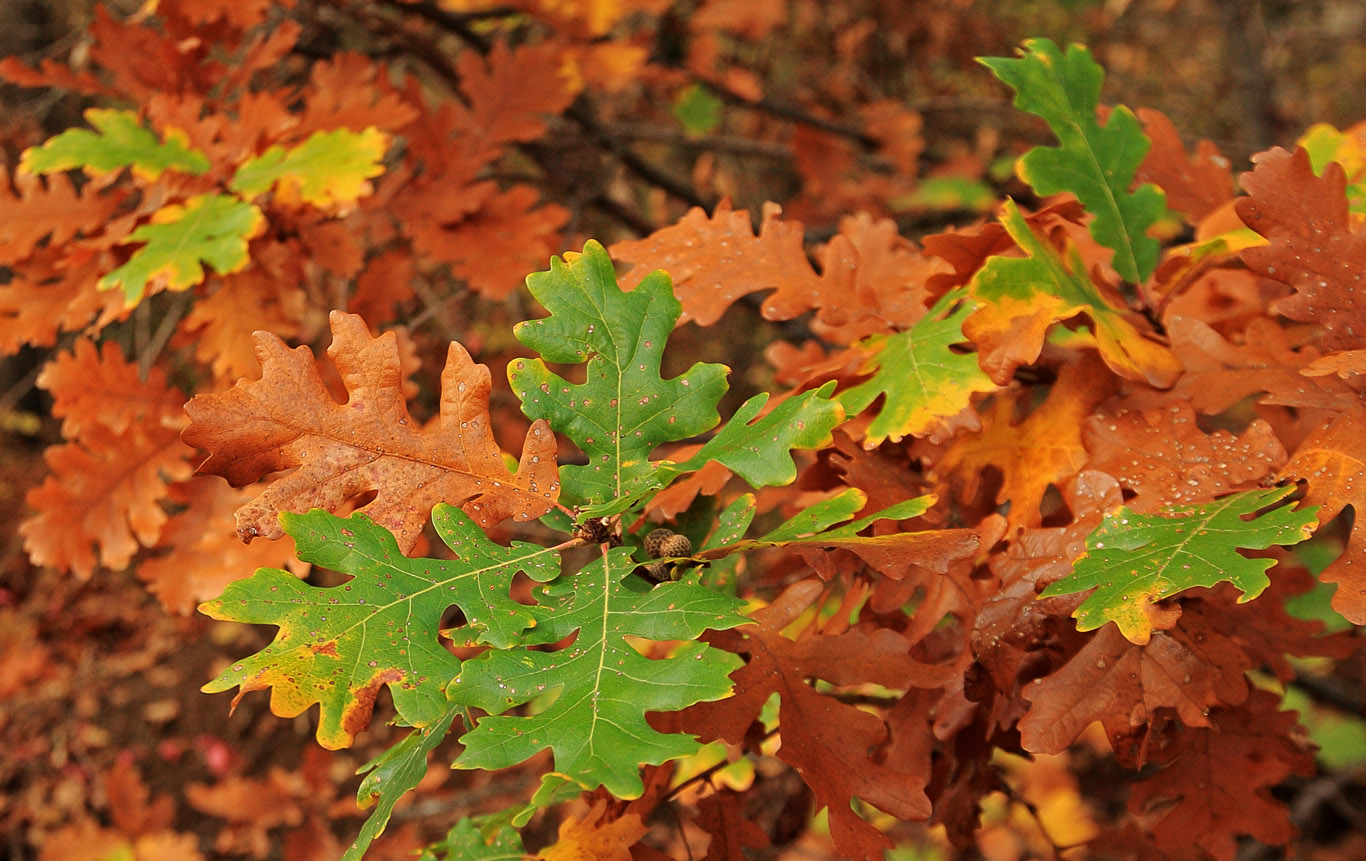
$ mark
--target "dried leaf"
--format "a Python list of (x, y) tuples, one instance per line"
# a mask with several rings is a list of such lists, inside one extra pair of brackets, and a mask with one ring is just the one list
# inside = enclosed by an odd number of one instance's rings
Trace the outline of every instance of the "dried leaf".
[(186, 459), (190, 451), (178, 440), (174, 429), (133, 425), (121, 434), (95, 424), (79, 441), (49, 448), (44, 455), (53, 474), (39, 487), (29, 491), (26, 500), (38, 512), (20, 523), (19, 530), (32, 563), (73, 571), (82, 580), (89, 578), (97, 564), (113, 569), (125, 568), (139, 548), (156, 545), (168, 517), (158, 503), (167, 496), (167, 482), (187, 480), (193, 471)]
[(1155, 513), (1171, 505), (1210, 501), (1229, 491), (1248, 487), (1272, 474), (1288, 457), (1270, 424), (1260, 419), (1254, 420), (1239, 438), (1222, 429), (1206, 435), (1199, 429), (1195, 412), (1186, 402), (1177, 402), (1167, 407), (1112, 416), (1096, 415), (1086, 420), (1082, 436), (1091, 457), (1089, 468), (1109, 473), (1135, 495), (1126, 503), (1133, 512)]
[(712, 636), (718, 646), (749, 657), (746, 665), (733, 673), (736, 695), (720, 702), (699, 704), (685, 712), (687, 725), (706, 739), (719, 738), (738, 745), (765, 702), (776, 692), (779, 696), (778, 722), (783, 742), (776, 755), (795, 768), (814, 793), (817, 805), (828, 808), (832, 836), (841, 855), (852, 857), (876, 857), (892, 841), (853, 811), (850, 803), (856, 797), (901, 819), (926, 819), (932, 810), (924, 789), (930, 775), (899, 772), (879, 764), (874, 755), (887, 739), (887, 727), (882, 718), (813, 689), (807, 679), (821, 679), (836, 685), (881, 684), (901, 690), (911, 687), (939, 687), (953, 672), (952, 668), (923, 665), (910, 657), (910, 643), (895, 631), (854, 629), (826, 635), (810, 629), (794, 641), (781, 633), (822, 593), (820, 581), (806, 580), (791, 586), (770, 605), (752, 615), (758, 626)]
[(1140, 818), (1161, 847), (1172, 852), (1188, 852), (1193, 843), (1220, 861), (1231, 861), (1237, 855), (1238, 835), (1249, 834), (1266, 845), (1286, 846), (1297, 833), (1285, 805), (1272, 797), (1270, 790), (1291, 774), (1310, 775), (1314, 770), (1312, 753), (1294, 742), (1295, 712), (1279, 712), (1277, 695), (1257, 690), (1243, 708), (1217, 710), (1212, 727), (1178, 735), (1176, 758), (1160, 772), (1134, 785), (1129, 800), (1129, 809)]
[(553, 436), (544, 422), (531, 426), (517, 472), (509, 473), (489, 427), (488, 407), (491, 379), (486, 366), (475, 364), (460, 344), (451, 343), (442, 380), (441, 416), (429, 427), (419, 427), (404, 403), (397, 341), (392, 332), (372, 339), (358, 316), (332, 312), (334, 342), (328, 351), (342, 376), (351, 400), (338, 405), (328, 392), (307, 348), (288, 350), (277, 337), (259, 332), (254, 338), (264, 377), (255, 381), (241, 381), (227, 393), (198, 395), (185, 406), (192, 421), (183, 434), (187, 444), (208, 450), (212, 456), (199, 468), (241, 487), (279, 470), (298, 469), (275, 480), (257, 500), (237, 511), (238, 532), (245, 537), (280, 537), (279, 513), (322, 507), (332, 511), (359, 494), (376, 491), (376, 498), (359, 509), (396, 534), (402, 551), (412, 549), (433, 505), (442, 500), (459, 506), (482, 524), (492, 525), (509, 517), (531, 521), (553, 507), (559, 491)]
[(607, 807), (607, 801), (598, 801), (582, 820), (571, 816), (560, 824), (557, 842), (543, 849), (536, 857), (540, 861), (632, 861), (630, 848), (649, 831), (638, 815), (629, 813), (609, 822), (603, 822), (601, 818)]
[(1268, 245), (1243, 250), (1242, 259), (1253, 271), (1290, 286), (1296, 292), (1272, 304), (1272, 310), (1294, 320), (1314, 323), (1324, 329), (1320, 343), (1325, 350), (1359, 349), (1366, 346), (1366, 290), (1361, 286), (1366, 268), (1366, 236), (1354, 231), (1349, 214), (1342, 166), (1335, 162), (1329, 163), (1321, 178), (1312, 174), (1308, 154), (1301, 148), (1293, 154), (1277, 147), (1255, 157), (1255, 170), (1242, 176), (1242, 184), (1250, 196), (1237, 201), (1238, 216), (1251, 228), (1270, 241)]
[(1040, 526), (1042, 501), (1049, 485), (1059, 486), (1084, 466), (1088, 456), (1082, 444), (1082, 421), (1113, 392), (1114, 380), (1096, 361), (1083, 360), (1064, 366), (1046, 401), (1017, 425), (1013, 423), (1018, 397), (999, 395), (979, 435), (960, 435), (935, 466), (936, 475), (957, 474), (962, 482), (961, 497), (966, 504), (976, 497), (983, 472), (989, 465), (999, 469), (1004, 479), (995, 499), (997, 504), (1010, 503), (1008, 522), (1011, 530)]

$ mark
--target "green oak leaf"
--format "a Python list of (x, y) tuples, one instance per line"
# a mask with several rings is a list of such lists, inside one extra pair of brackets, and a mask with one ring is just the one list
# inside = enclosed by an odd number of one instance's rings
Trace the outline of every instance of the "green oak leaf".
[(149, 281), (164, 277), (167, 290), (182, 291), (200, 283), (205, 279), (205, 262), (221, 275), (239, 271), (249, 263), (248, 242), (265, 228), (265, 219), (257, 207), (234, 196), (211, 194), (191, 198), (182, 205), (167, 205), (154, 213), (150, 222), (137, 227), (123, 242), (146, 242), (122, 265), (103, 277), (98, 284), (100, 289), (121, 289), (130, 308), (141, 300)]
[(414, 730), (403, 739), (360, 768), (357, 773), (366, 775), (357, 791), (357, 803), (360, 808), (375, 807), (356, 839), (342, 857), (342, 861), (360, 861), (367, 849), (384, 831), (396, 804), (406, 793), (417, 787), (427, 772), (429, 755), (444, 739), (460, 709), (451, 705), (443, 716), (428, 726)]
[(443, 840), (425, 847), (418, 861), (521, 861), (528, 856), (519, 833), (509, 825), (502, 825), (494, 829), (492, 834), (486, 834), (487, 829), (482, 822), (486, 817), (463, 819), (451, 828)]
[(439, 722), (449, 708), (442, 690), (459, 671), (460, 663), (439, 641), (438, 628), (444, 610), (457, 604), (480, 641), (504, 649), (516, 643), (523, 630), (536, 623), (532, 610), (509, 596), (511, 578), (520, 571), (541, 582), (560, 573), (556, 551), (516, 541), (509, 548), (492, 542), (461, 510), (442, 504), (433, 510), (435, 531), (456, 555), (455, 561), (403, 557), (392, 534), (359, 513), (343, 519), (319, 509), (303, 514), (282, 513), (280, 522), (295, 541), (299, 559), (351, 575), (352, 580), (337, 586), (316, 588), (279, 569), (259, 569), (251, 578), (231, 583), (219, 598), (199, 606), (200, 611), (216, 619), (280, 626), (273, 643), (255, 655), (234, 663), (202, 690), (216, 693), (239, 685), (242, 693), (273, 686), (271, 709), (280, 716), (295, 717), (315, 703), (322, 705), (317, 741), (331, 750), (346, 747), (367, 723), (379, 688), (388, 684), (401, 721), (418, 728)]
[(1060, 147), (1036, 146), (1019, 160), (1019, 174), (1041, 197), (1071, 191), (1094, 217), (1089, 229), (1096, 240), (1115, 251), (1113, 267), (1128, 282), (1146, 281), (1157, 265), (1161, 244), (1145, 234), (1150, 227), (1167, 215), (1165, 194), (1150, 182), (1130, 192), (1138, 168), (1151, 144), (1133, 113), (1123, 105), (1113, 109), (1105, 126), (1099, 124), (1096, 114), (1104, 73), (1085, 47), (1073, 43), (1064, 53), (1051, 39), (1026, 39), (1019, 58), (981, 58), (977, 60), (1016, 91), (1014, 106), (1044, 118), (1058, 139)]
[[(660, 443), (685, 439), (713, 428), (720, 420), (716, 407), (727, 386), (724, 365), (698, 363), (672, 381), (661, 378), (660, 364), (665, 344), (681, 314), (681, 304), (673, 297), (670, 279), (662, 272), (651, 273), (629, 294), (618, 287), (610, 258), (601, 244), (590, 240), (581, 254), (552, 259), (550, 271), (528, 275), (526, 285), (552, 316), (518, 324), (514, 333), (523, 344), (540, 353), (541, 359), (517, 359), (509, 364), (508, 378), (528, 418), (546, 418), (554, 428), (576, 443), (589, 459), (586, 464), (561, 466), (562, 492), (585, 504), (603, 503), (623, 496), (632, 484), (658, 468), (647, 457)], [(586, 382), (571, 383), (549, 369), (545, 363), (585, 364)]]
[(1297, 510), (1287, 505), (1253, 516), (1284, 499), (1295, 491), (1294, 486), (1235, 493), (1213, 502), (1169, 507), (1164, 515), (1144, 515), (1123, 507), (1105, 516), (1101, 524), (1087, 538), (1087, 553), (1076, 561), (1070, 574), (1045, 588), (1040, 598), (1095, 590), (1073, 613), (1080, 631), (1094, 630), (1113, 620), (1128, 640), (1141, 646), (1149, 641), (1153, 627), (1152, 604), (1196, 586), (1210, 587), (1227, 580), (1243, 592), (1240, 603), (1255, 599), (1270, 583), (1265, 571), (1276, 562), (1271, 559), (1243, 557), (1236, 549), (1266, 549), (1273, 545), (1289, 546), (1308, 538), (1314, 531), (1316, 506)]
[(720, 559), (737, 553), (770, 547), (789, 548), (804, 558), (824, 579), (832, 576), (835, 570), (826, 549), (842, 549), (854, 553), (873, 569), (887, 576), (899, 579), (914, 565), (944, 572), (951, 560), (970, 556), (978, 547), (978, 536), (970, 530), (899, 531), (888, 534), (864, 536), (857, 534), (874, 523), (883, 520), (901, 521), (921, 516), (935, 504), (937, 497), (929, 495), (906, 500), (855, 520), (850, 520), (867, 503), (867, 494), (856, 488), (850, 488), (837, 495), (808, 507), (759, 538), (711, 542), (694, 556), (701, 560)]
[(682, 476), (699, 470), (711, 461), (718, 461), (755, 488), (785, 485), (797, 479), (797, 466), (790, 453), (794, 450), (814, 450), (828, 445), (832, 438), (831, 432), (845, 419), (843, 407), (829, 397), (836, 385), (833, 381), (818, 389), (799, 394), (785, 400), (767, 414), (758, 418), (770, 395), (762, 393), (747, 400), (726, 423), (688, 460), (678, 463), (663, 460), (654, 462), (654, 469), (627, 484), (622, 495), (599, 505), (584, 507), (583, 514), (589, 517), (611, 515), (630, 509)]
[[(753, 549), (801, 544), (816, 544), (824, 546), (853, 546), (888, 539), (895, 541), (907, 540), (922, 533), (899, 533), (888, 536), (860, 537), (857, 533), (878, 520), (905, 520), (920, 516), (934, 506), (937, 496), (928, 495), (903, 501), (842, 526), (836, 526), (849, 520), (866, 504), (867, 494), (856, 488), (849, 488), (839, 494), (809, 506), (759, 538), (711, 542), (698, 556), (712, 558)], [(743, 517), (744, 506), (740, 506), (739, 516)], [(734, 528), (726, 531), (734, 535)]]
[(321, 207), (354, 202), (368, 192), (367, 180), (385, 172), (381, 161), (388, 145), (386, 136), (372, 126), (358, 133), (344, 128), (328, 131), (317, 131), (301, 144), (287, 150), (277, 144), (241, 165), (230, 182), (231, 189), (249, 199), (256, 197), (275, 187), (278, 194), (288, 200), (299, 200)]
[(969, 407), (973, 393), (994, 391), (997, 387), (980, 368), (976, 354), (955, 352), (950, 348), (965, 341), (961, 326), (976, 306), (958, 289), (943, 296), (910, 330), (893, 335), (876, 335), (862, 341), (860, 345), (877, 351), (866, 361), (862, 371), (872, 375), (868, 380), (841, 393), (837, 398), (850, 416), (858, 415), (880, 395), (884, 397), (883, 405), (866, 432), (864, 446), (871, 449), (887, 439), (898, 441), (907, 436), (927, 436), (944, 428), (944, 421)]
[[(628, 546), (610, 549), (575, 575), (563, 577), (540, 590), (539, 622), (527, 635), (527, 644), (551, 644), (578, 633), (571, 645), (551, 652), (526, 649), (490, 652), (465, 662), (448, 692), (455, 701), (490, 712), (460, 741), (466, 747), (454, 766), (493, 770), (513, 766), (549, 747), (554, 753), (555, 770), (591, 787), (602, 786), (619, 798), (637, 798), (644, 789), (638, 772), (640, 764), (657, 764), (694, 753), (700, 746), (690, 735), (658, 733), (645, 721), (646, 712), (678, 710), (698, 702), (722, 699), (731, 692), (730, 674), (740, 659), (696, 640), (704, 630), (736, 627), (749, 621), (738, 613), (744, 602), (702, 587), (694, 577), (653, 587), (642, 578), (628, 575), (639, 565)], [(641, 654), (626, 638), (681, 642), (669, 657), (652, 659)], [(502, 713), (544, 695), (555, 699), (537, 713), (519, 716)]]
[(83, 114), (94, 130), (70, 129), (51, 138), (42, 145), (24, 150), (20, 162), (20, 172), (43, 174), (80, 167), (91, 174), (103, 174), (129, 167), (140, 178), (153, 181), (165, 170), (172, 169), (193, 175), (202, 174), (210, 168), (210, 161), (204, 153), (188, 147), (183, 133), (169, 132), (164, 140), (142, 125), (134, 111), (90, 108)]

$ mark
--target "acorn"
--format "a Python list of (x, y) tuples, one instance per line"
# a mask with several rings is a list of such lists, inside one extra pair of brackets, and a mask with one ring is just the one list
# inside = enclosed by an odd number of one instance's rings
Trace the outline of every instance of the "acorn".
[(660, 542), (658, 549), (657, 558), (685, 557), (692, 555), (693, 549), (690, 539), (686, 535), (672, 533)]
[(652, 558), (659, 558), (662, 556), (661, 549), (665, 541), (677, 536), (672, 530), (665, 528), (657, 528), (648, 533), (644, 540), (644, 547), (648, 555)]

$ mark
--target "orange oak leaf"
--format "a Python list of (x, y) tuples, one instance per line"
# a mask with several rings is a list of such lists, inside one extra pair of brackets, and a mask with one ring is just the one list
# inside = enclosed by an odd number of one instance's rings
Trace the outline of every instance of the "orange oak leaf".
[(88, 337), (75, 340), (72, 353), (61, 352), (44, 367), (36, 384), (50, 393), (54, 400), (51, 413), (63, 420), (62, 433), (69, 440), (83, 437), (94, 426), (103, 425), (116, 434), (124, 434), (131, 425), (178, 428), (182, 424), (184, 396), (168, 385), (165, 370), (159, 367), (151, 368), (145, 381), (141, 380), (139, 365), (125, 360), (117, 344), (108, 340), (98, 347)]
[(895, 223), (889, 219), (874, 219), (865, 212), (841, 219), (839, 232), (819, 253), (822, 264), (822, 298), (814, 330), (832, 343), (849, 344), (869, 335), (908, 329), (927, 313), (929, 293), (924, 286), (929, 277), (948, 268), (942, 261), (925, 256), (908, 240), (900, 236)]
[(664, 268), (673, 279), (675, 296), (683, 305), (683, 321), (691, 319), (704, 326), (714, 324), (732, 303), (752, 292), (774, 289), (761, 308), (765, 318), (773, 320), (789, 320), (820, 305), (821, 280), (807, 260), (801, 224), (780, 219), (781, 207), (766, 203), (759, 235), (755, 236), (747, 210), (732, 210), (729, 200), (719, 203), (710, 217), (700, 208), (691, 209), (681, 220), (644, 238), (614, 243), (609, 250), (614, 260), (636, 263), (622, 279), (623, 286), (635, 286), (648, 272)]
[(351, 312), (359, 315), (371, 326), (378, 327), (395, 320), (396, 308), (414, 295), (412, 284), (416, 271), (411, 254), (401, 249), (390, 249), (370, 259), (357, 279), (355, 289), (350, 297), (347, 308)]
[(167, 495), (167, 482), (188, 480), (193, 471), (186, 458), (191, 452), (180, 442), (173, 427), (132, 425), (119, 434), (98, 423), (84, 432), (81, 441), (54, 446), (44, 453), (52, 473), (43, 484), (27, 493), (27, 502), (38, 512), (18, 525), (31, 560), (36, 564), (71, 570), (82, 580), (90, 578), (97, 563), (116, 570), (126, 566), (140, 547), (157, 544), (167, 516), (159, 504)]
[(385, 69), (358, 53), (338, 53), (328, 59), (314, 64), (302, 100), (303, 114), (296, 133), (300, 142), (316, 131), (333, 131), (341, 127), (359, 133), (372, 126), (384, 132), (396, 132), (411, 123), (420, 113), (389, 82)]
[[(306, 295), (292, 266), (283, 269), (264, 263), (275, 255), (267, 247), (255, 266), (240, 272), (211, 279), (214, 292), (196, 301), (182, 322), (175, 344), (193, 344), (196, 356), (211, 367), (215, 378), (226, 383), (255, 373), (259, 367), (250, 345), (253, 332), (262, 331), (283, 337), (297, 337), (305, 314)], [(284, 246), (275, 246), (284, 254)]]
[(1093, 416), (1085, 421), (1082, 437), (1091, 457), (1089, 468), (1112, 474), (1122, 486), (1136, 494), (1127, 504), (1134, 512), (1155, 513), (1171, 505), (1204, 502), (1235, 489), (1246, 489), (1271, 474), (1286, 460), (1287, 454), (1271, 426), (1261, 419), (1253, 420), (1239, 438), (1222, 429), (1207, 435), (1198, 428), (1195, 410), (1185, 401), (1163, 407), (1113, 416)]
[(1366, 407), (1343, 412), (1301, 444), (1281, 471), (1280, 476), (1307, 480), (1308, 488), (1304, 504), (1321, 506), (1316, 515), (1320, 523), (1328, 523), (1350, 505), (1357, 516), (1345, 551), (1320, 574), (1322, 582), (1339, 584), (1331, 602), (1334, 609), (1355, 625), (1366, 625)]
[(507, 191), (493, 194), (476, 213), (441, 232), (442, 249), (435, 256), (450, 263), (452, 272), (466, 281), (471, 289), (488, 299), (500, 302), (525, 283), (526, 274), (540, 267), (560, 246), (560, 228), (569, 220), (569, 211), (556, 204), (536, 205), (538, 194), (531, 186), (517, 185)]
[(495, 152), (506, 143), (535, 140), (547, 129), (545, 117), (561, 113), (573, 100), (575, 93), (568, 88), (559, 71), (560, 54), (564, 47), (553, 42), (545, 42), (509, 49), (505, 43), (497, 42), (485, 57), (473, 51), (461, 53), (455, 62), (462, 89), (469, 101), (468, 111), (458, 110), (457, 129), (467, 135), (476, 146)]
[(28, 173), (21, 173), (13, 177), (13, 192), (9, 170), (0, 166), (0, 264), (11, 264), (28, 256), (45, 237), (52, 246), (63, 246), (79, 234), (87, 234), (101, 227), (122, 201), (124, 193), (95, 194), (78, 192), (70, 178), (65, 173), (55, 173), (44, 178)]
[(1272, 310), (1289, 318), (1323, 326), (1322, 345), (1328, 351), (1366, 347), (1366, 235), (1353, 230), (1345, 188), (1347, 183), (1341, 164), (1329, 162), (1322, 177), (1315, 176), (1307, 153), (1302, 147), (1293, 154), (1277, 147), (1254, 157), (1255, 170), (1242, 176), (1242, 184), (1251, 196), (1237, 201), (1237, 213), (1246, 225), (1267, 239), (1269, 244), (1243, 250), (1242, 259), (1253, 271), (1290, 286), (1296, 292), (1272, 304)]
[(211, 452), (200, 471), (220, 475), (238, 487), (280, 470), (293, 470), (236, 513), (238, 533), (248, 540), (259, 535), (272, 539), (284, 534), (277, 517), (283, 511), (334, 510), (359, 495), (374, 491), (376, 498), (358, 509), (394, 533), (403, 551), (412, 549), (436, 502), (458, 505), (479, 524), (489, 526), (505, 519), (532, 520), (554, 507), (559, 489), (555, 439), (544, 420), (531, 425), (516, 474), (509, 472), (489, 426), (490, 374), (486, 366), (475, 364), (461, 345), (451, 342), (443, 375), (440, 416), (423, 428), (408, 412), (402, 390), (402, 370), (397, 340), (392, 332), (372, 339), (360, 317), (333, 310), (330, 319), (334, 338), (327, 352), (340, 373), (350, 399), (341, 405), (330, 396), (308, 348), (289, 349), (276, 336), (258, 332), (253, 338), (263, 374), (260, 380), (242, 380), (226, 393), (198, 395), (185, 406), (192, 421), (182, 435), (186, 443)]
[(1208, 415), (1220, 414), (1248, 396), (1264, 393), (1263, 403), (1302, 407), (1338, 408), (1355, 399), (1348, 387), (1333, 379), (1311, 378), (1304, 373), (1319, 356), (1312, 348), (1295, 349), (1284, 329), (1273, 320), (1258, 317), (1252, 320), (1236, 339), (1227, 339), (1205, 322), (1191, 317), (1179, 316), (1169, 319), (1167, 326), (1173, 352), (1187, 369), (1171, 391), (1171, 396), (1190, 401), (1197, 410)]
[(571, 816), (560, 824), (557, 842), (541, 851), (537, 858), (541, 861), (629, 861), (632, 857), (631, 847), (649, 831), (638, 814), (628, 813), (608, 822), (601, 821), (607, 806), (605, 799), (596, 803), (582, 819)]
[(870, 334), (907, 329), (927, 313), (925, 281), (945, 267), (942, 262), (925, 256), (886, 219), (875, 220), (865, 214), (842, 219), (839, 232), (817, 255), (822, 268), (819, 274), (807, 259), (801, 222), (780, 219), (781, 207), (765, 204), (760, 232), (755, 236), (748, 212), (732, 210), (729, 201), (722, 201), (709, 218), (701, 208), (692, 209), (683, 219), (642, 239), (619, 242), (612, 246), (613, 258), (637, 264), (623, 277), (623, 284), (636, 284), (646, 272), (662, 268), (674, 279), (675, 295), (683, 303), (684, 317), (705, 326), (715, 323), (730, 305), (752, 292), (775, 290), (763, 303), (762, 314), (770, 320), (787, 320), (813, 309), (818, 313), (813, 328), (829, 341), (846, 345)]
[(709, 635), (711, 644), (749, 657), (747, 664), (732, 674), (737, 694), (724, 701), (696, 704), (683, 712), (685, 725), (705, 739), (721, 738), (733, 744), (742, 742), (750, 725), (772, 693), (779, 693), (779, 726), (783, 742), (776, 756), (794, 767), (814, 793), (818, 805), (828, 808), (831, 834), (842, 856), (878, 858), (891, 841), (850, 809), (854, 796), (901, 819), (926, 819), (932, 810), (923, 789), (930, 775), (899, 772), (877, 763), (875, 753), (887, 740), (887, 726), (882, 718), (813, 689), (806, 680), (816, 677), (836, 685), (879, 684), (896, 689), (940, 687), (956, 674), (952, 667), (921, 664), (910, 656), (911, 643), (893, 629), (843, 629), (837, 613), (830, 634), (808, 628), (793, 641), (782, 633), (824, 591), (820, 582), (808, 579), (791, 586), (770, 605), (751, 616), (758, 625)]
[(252, 501), (252, 491), (234, 489), (213, 477), (203, 477), (170, 487), (169, 499), (185, 508), (171, 517), (162, 530), (159, 546), (169, 552), (140, 561), (135, 572), (169, 612), (187, 616), (200, 603), (219, 596), (228, 583), (248, 576), (258, 568), (298, 569), (301, 564), (295, 558), (293, 539), (287, 535), (276, 541), (244, 544), (230, 526), (233, 511)]
[(976, 497), (985, 468), (997, 467), (1004, 478), (996, 497), (997, 504), (1011, 503), (1007, 518), (1010, 531), (1041, 525), (1043, 499), (1049, 485), (1061, 486), (1062, 482), (1078, 472), (1088, 459), (1081, 432), (1083, 420), (1116, 389), (1114, 378), (1099, 360), (1086, 353), (1079, 360), (1064, 366), (1046, 401), (1018, 424), (1013, 424), (1019, 396), (1003, 395), (995, 400), (979, 434), (959, 436), (934, 468), (941, 476), (957, 475), (961, 484), (961, 498), (968, 503)]
[(1163, 770), (1133, 785), (1128, 805), (1163, 850), (1187, 856), (1193, 843), (1220, 861), (1231, 861), (1237, 853), (1236, 836), (1245, 834), (1271, 846), (1285, 846), (1297, 833), (1286, 806), (1272, 797), (1270, 789), (1292, 774), (1314, 774), (1313, 754), (1294, 740), (1296, 713), (1278, 711), (1279, 696), (1259, 689), (1240, 708), (1216, 710), (1211, 726), (1177, 735), (1175, 757)]
[(16, 352), (22, 345), (47, 346), (53, 344), (59, 331), (95, 331), (126, 314), (122, 293), (97, 290), (96, 283), (106, 270), (100, 264), (100, 255), (91, 255), (79, 260), (66, 259), (64, 249), (50, 245), (39, 249), (15, 272), (9, 282), (0, 286), (0, 355)]
[(1165, 114), (1151, 108), (1139, 108), (1136, 112), (1151, 143), (1151, 147), (1138, 168), (1134, 180), (1136, 185), (1152, 182), (1164, 190), (1169, 208), (1183, 214), (1190, 225), (1197, 225), (1208, 214), (1233, 199), (1234, 191), (1230, 162), (1211, 141), (1205, 140), (1198, 142), (1194, 155), (1188, 155), (1177, 129)]
[(232, 774), (212, 785), (193, 783), (185, 787), (185, 796), (190, 806), (201, 813), (225, 820), (225, 824), (217, 829), (215, 848), (219, 853), (267, 858), (275, 842), (267, 831), (282, 826), (297, 826), (304, 821), (304, 807), (309, 790), (303, 774), (273, 766), (267, 777), (250, 778)]

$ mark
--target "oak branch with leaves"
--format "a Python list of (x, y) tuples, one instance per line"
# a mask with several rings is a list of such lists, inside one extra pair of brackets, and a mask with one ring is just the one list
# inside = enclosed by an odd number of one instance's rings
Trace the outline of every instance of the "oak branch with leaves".
[[(826, 810), (831, 853), (880, 859), (908, 823), (934, 823), (955, 850), (975, 845), (1002, 804), (1033, 815), (1055, 855), (1074, 842), (1103, 857), (1234, 857), (1240, 838), (1290, 845), (1296, 822), (1272, 789), (1316, 766), (1289, 704), (1314, 673), (1346, 665), (1366, 624), (1366, 526), (1344, 514), (1366, 505), (1365, 135), (1318, 126), (1294, 149), (1263, 152), (1239, 181), (1211, 144), (1189, 153), (1165, 116), (1099, 104), (1104, 73), (1085, 48), (1029, 39), (1015, 57), (981, 61), (1056, 138), (1015, 161), (1030, 196), (1000, 201), (989, 218), (910, 242), (890, 219), (851, 213), (812, 247), (800, 222), (768, 203), (759, 219), (723, 200), (658, 229), (602, 186), (573, 192), (635, 229), (635, 237), (560, 255), (571, 213), (552, 198), (557, 141), (570, 124), (622, 168), (678, 200), (707, 203), (624, 143), (594, 109), (614, 70), (669, 92), (692, 140), (705, 140), (724, 104), (801, 123), (799, 166), (830, 199), (797, 201), (812, 217), (852, 199), (884, 212), (924, 205), (937, 178), (917, 174), (919, 115), (892, 103), (868, 105), (859, 131), (737, 92), (710, 67), (653, 68), (632, 29), (658, 13), (652, 4), (367, 4), (395, 38), (435, 28), (466, 47), (446, 64), (440, 39), (421, 52), (448, 92), (355, 53), (308, 60), (296, 21), (261, 4), (164, 2), (123, 23), (101, 12), (90, 55), (97, 74), (4, 60), (0, 73), (26, 86), (67, 87), (126, 106), (87, 109), (86, 123), (27, 150), (2, 190), (0, 350), (67, 342), (37, 375), (63, 433), (19, 530), (31, 561), (81, 577), (130, 566), (169, 609), (276, 628), (273, 641), (220, 669), (205, 691), (266, 692), (277, 716), (317, 711), (317, 742), (347, 748), (383, 713), (407, 733), (365, 767), (357, 801), (372, 811), (344, 857), (360, 859), (426, 774), (429, 759), (528, 778), (516, 802), (456, 822), (423, 859), (521, 857), (526, 824), (549, 810), (561, 829), (541, 858), (683, 853), (705, 835), (713, 859), (787, 840), (778, 813)], [(677, 352), (736, 320), (759, 335), (785, 327), (743, 387), (769, 390), (732, 404), (720, 336), (700, 362), (675, 364)], [(774, 25), (704, 2), (690, 25), (742, 41)], [(1083, 805), (1076, 775), (1099, 760), (1121, 794)], [(537, 305), (511, 335), (451, 321), (464, 300), (493, 322)], [(440, 373), (418, 374), (420, 344), (404, 322), (440, 332)], [(154, 332), (131, 359), (109, 335), (131, 318)], [(807, 139), (820, 132), (870, 151), (843, 159)], [(667, 806), (693, 808), (666, 837), (650, 817)], [(1067, 791), (1066, 838), (1040, 784)], [(506, 361), (506, 383), (472, 354)]]

